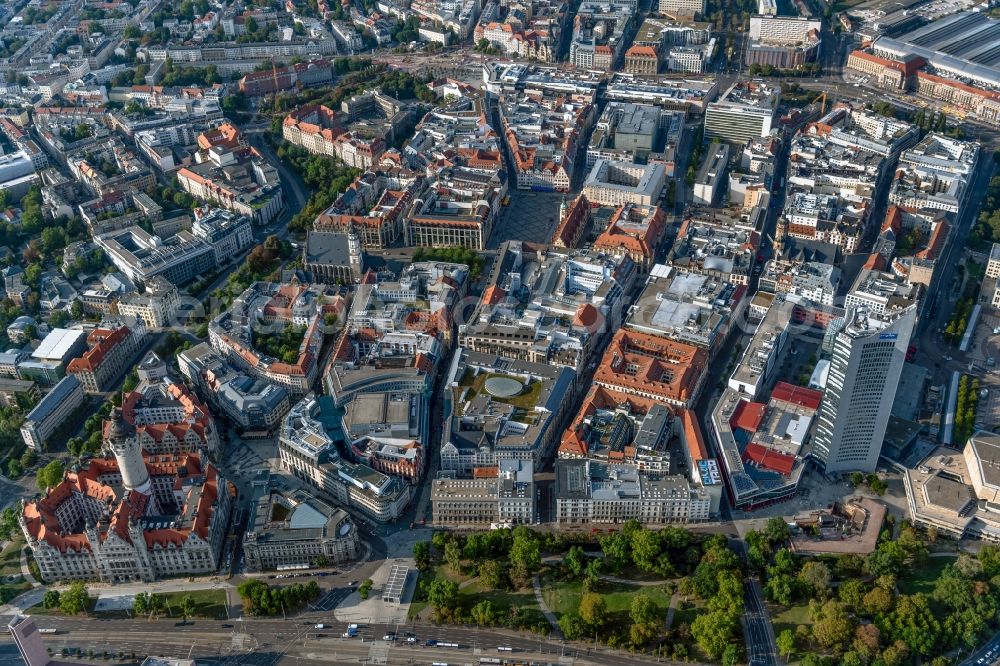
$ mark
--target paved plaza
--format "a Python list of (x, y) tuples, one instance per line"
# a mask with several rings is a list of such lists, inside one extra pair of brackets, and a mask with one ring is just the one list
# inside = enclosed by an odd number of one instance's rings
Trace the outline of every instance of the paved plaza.
[(540, 243), (548, 243), (559, 221), (561, 205), (565, 196), (567, 203), (573, 200), (571, 196), (558, 193), (517, 191), (510, 189), (510, 203), (502, 212), (499, 220), (494, 230), (489, 244), (491, 248), (496, 248), (509, 239)]

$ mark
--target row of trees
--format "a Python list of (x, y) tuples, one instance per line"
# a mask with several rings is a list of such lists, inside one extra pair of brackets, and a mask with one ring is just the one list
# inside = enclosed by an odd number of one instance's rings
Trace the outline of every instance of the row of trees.
[[(974, 249), (981, 250), (988, 248), (995, 239), (1000, 239), (1000, 176), (993, 176), (990, 181), (985, 195), (981, 202), (979, 215), (977, 221), (969, 235), (967, 244)], [(1000, 155), (1000, 151), (996, 151), (993, 158), (996, 163)]]
[(65, 615), (75, 615), (89, 611), (92, 601), (85, 584), (80, 581), (75, 581), (64, 591), (49, 590), (43, 595), (42, 606), (47, 609), (57, 609)]
[(289, 229), (303, 232), (310, 229), (315, 218), (329, 207), (350, 185), (361, 172), (359, 169), (347, 166), (335, 158), (313, 155), (301, 147), (283, 143), (276, 150), (277, 156), (291, 166), (302, 178), (304, 182), (313, 192), (306, 206), (289, 222)]
[(441, 261), (464, 264), (469, 267), (471, 279), (476, 279), (481, 275), (484, 265), (484, 258), (470, 248), (454, 247), (444, 247), (440, 248), (417, 248), (412, 257), (413, 262), (424, 261)]
[(952, 315), (944, 331), (944, 337), (947, 342), (957, 346), (961, 341), (964, 335), (974, 304), (974, 298), (962, 298), (956, 304), (952, 312)]
[(967, 374), (962, 374), (959, 383), (954, 420), (954, 430), (953, 445), (961, 447), (975, 433), (976, 414), (979, 400), (980, 380)]
[(819, 75), (822, 71), (822, 63), (818, 62), (813, 62), (789, 69), (780, 69), (768, 64), (761, 65), (757, 64), (750, 65), (748, 72), (752, 76), (760, 76), (767, 77), (774, 76), (787, 78), (790, 77), (814, 77)]
[(742, 649), (736, 641), (739, 635), (739, 621), (743, 606), (743, 572), (739, 559), (735, 553), (727, 548), (726, 539), (721, 535), (715, 535), (705, 545), (704, 552), (692, 575), (684, 580), (681, 588), (682, 592), (693, 593), (705, 601), (708, 612), (700, 614), (691, 625), (690, 633), (701, 649), (711, 659), (720, 660), (724, 663), (736, 663)]
[(270, 587), (266, 582), (254, 579), (245, 581), (239, 585), (237, 589), (246, 611), (252, 615), (259, 616), (271, 616), (290, 612), (319, 597), (320, 589), (316, 581), (311, 581), (305, 584), (299, 583), (284, 587)]
[(871, 491), (879, 495), (883, 495), (886, 491), (888, 487), (885, 481), (881, 479), (874, 473), (865, 475), (860, 472), (853, 472), (850, 477), (852, 485), (858, 487), (863, 484), (868, 486)]

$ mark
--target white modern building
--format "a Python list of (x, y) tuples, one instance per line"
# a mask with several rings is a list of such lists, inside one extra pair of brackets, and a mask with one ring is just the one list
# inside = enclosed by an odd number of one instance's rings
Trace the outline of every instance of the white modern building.
[(773, 126), (774, 118), (781, 91), (780, 87), (758, 82), (737, 82), (717, 101), (709, 103), (706, 108), (704, 123), (704, 135), (706, 139), (718, 138), (727, 142), (743, 144), (750, 140), (769, 135)]
[(70, 375), (62, 379), (38, 404), (27, 416), (21, 427), (20, 431), (25, 444), (28, 448), (41, 452), (46, 441), (84, 402), (83, 384), (74, 376)]
[(862, 307), (851, 308), (844, 320), (831, 323), (833, 330), (839, 329), (832, 337), (832, 358), (825, 392), (813, 441), (813, 457), (827, 474), (854, 471), (873, 472), (876, 467), (907, 350), (917, 315), (917, 305), (913, 305), (879, 316)]
[(650, 206), (656, 204), (665, 185), (665, 167), (661, 164), (640, 165), (632, 163), (598, 159), (584, 184), (584, 194), (590, 202), (611, 206), (630, 204)]
[(680, 16), (689, 17), (693, 17), (703, 15), (705, 10), (705, 0), (659, 0), (658, 7), (660, 13), (676, 17)]

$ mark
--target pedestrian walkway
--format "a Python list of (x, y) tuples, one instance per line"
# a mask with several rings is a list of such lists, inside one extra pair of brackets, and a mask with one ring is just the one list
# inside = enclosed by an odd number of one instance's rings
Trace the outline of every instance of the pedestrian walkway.
[(670, 631), (680, 595), (679, 591), (675, 591), (671, 597), (665, 620), (665, 629)]
[(543, 597), (539, 577), (537, 574), (533, 576), (532, 581), (535, 597), (540, 609), (552, 628), (552, 632), (551, 637), (562, 640), (563, 636), (556, 617), (548, 608)]
[(665, 585), (668, 581), (663, 580), (649, 581), (645, 581), (626, 579), (610, 575), (605, 575), (603, 574), (598, 577), (604, 581), (637, 586), (645, 586), (649, 587)]
[(20, 567), (22, 575), (28, 583), (29, 582), (34, 587), (38, 587), (42, 584), (35, 579), (30, 570), (28, 563), (26, 552), (26, 546), (22, 546), (20, 553)]

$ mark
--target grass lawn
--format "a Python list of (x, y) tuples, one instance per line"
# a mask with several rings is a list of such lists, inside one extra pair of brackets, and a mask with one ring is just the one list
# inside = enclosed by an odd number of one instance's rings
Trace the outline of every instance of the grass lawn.
[(33, 586), (22, 578), (18, 578), (18, 582), (7, 584), (0, 584), (0, 602), (5, 603), (13, 599), (19, 595), (31, 589)]
[[(470, 608), (483, 599), (490, 600), (495, 610), (505, 612), (512, 608), (539, 612), (532, 588), (509, 592), (508, 591), (484, 590), (477, 578), (463, 575), (452, 570), (449, 566), (442, 564), (420, 575), (421, 583), (429, 585), (431, 581), (439, 579), (454, 581), (460, 585), (460, 593), (465, 607)], [(432, 610), (427, 601), (413, 601), (407, 614), (409, 619), (431, 618)]]
[(5, 603), (31, 588), (31, 584), (23, 578), (20, 565), (20, 553), (24, 544), (23, 537), (17, 537), (0, 553), (0, 603)]
[[(542, 385), (541, 381), (533, 381), (528, 385), (523, 387), (522, 392), (509, 398), (492, 397), (494, 401), (509, 404), (527, 410), (533, 410), (538, 402)], [(484, 391), (486, 381), (494, 377), (507, 378), (508, 375), (496, 373), (480, 373), (476, 375), (468, 368), (459, 383), (460, 387), (470, 389), (468, 395), (470, 399)]]
[(19, 536), (13, 540), (0, 554), (0, 580), (10, 576), (21, 576), (20, 559), (20, 552), (24, 545), (23, 537)]
[(775, 634), (779, 634), (782, 630), (789, 629), (794, 631), (798, 625), (812, 625), (812, 620), (809, 614), (808, 604), (794, 605), (779, 611), (772, 608), (772, 622)]
[(900, 592), (906, 594), (914, 594), (918, 592), (929, 594), (933, 591), (935, 582), (939, 577), (942, 571), (946, 566), (955, 562), (956, 558), (952, 557), (929, 557), (923, 565), (908, 568), (899, 578), (898, 585)]
[[(42, 604), (40, 603), (29, 609), (29, 614), (36, 615), (63, 616), (63, 614), (58, 608), (48, 609), (44, 608)], [(87, 611), (84, 615), (93, 613), (93, 609), (97, 601), (97, 596), (90, 596)], [(116, 615), (104, 614), (100, 616), (109, 618), (116, 617), (125, 617), (125, 612), (121, 612)]]
[(492, 590), (483, 590), (477, 579), (461, 589), (461, 595), (470, 598), (466, 601), (470, 606), (482, 600), (486, 599), (491, 601), (495, 609), (507, 611), (511, 608), (526, 609), (538, 609), (538, 605), (532, 588), (512, 592)]
[(693, 605), (691, 601), (686, 604), (682, 601), (678, 601), (678, 606), (674, 614), (671, 629), (676, 629), (682, 624), (691, 625), (697, 617), (707, 611), (699, 600), (694, 600)]
[[(665, 586), (643, 586), (603, 581), (596, 591), (603, 598), (610, 613), (628, 612), (633, 597), (640, 593), (646, 594), (661, 611), (665, 612), (669, 605), (671, 594)], [(548, 607), (558, 616), (578, 609), (582, 595), (582, 580), (560, 581), (546, 578), (543, 582), (543, 596)]]
[[(181, 598), (189, 594), (195, 599), (194, 617), (210, 619), (226, 619), (227, 615), (226, 606), (226, 595), (225, 590), (209, 589), (184, 592), (175, 592), (164, 594), (169, 610), (169, 617), (181, 618), (179, 610)], [(104, 619), (124, 619), (132, 616), (132, 612), (123, 610), (97, 611), (92, 610), (98, 601), (96, 596), (92, 596), (88, 614)], [(46, 609), (40, 604), (30, 609), (32, 614), (47, 615), (63, 615), (59, 609)]]
[(195, 617), (218, 619), (226, 619), (227, 615), (226, 604), (226, 590), (208, 589), (186, 592), (167, 593), (165, 596), (172, 615), (178, 616), (181, 599), (189, 594), (195, 600)]
[(413, 601), (410, 605), (408, 612), (408, 619), (413, 620), (418, 619), (425, 610), (429, 608), (428, 602), (419, 602)]

